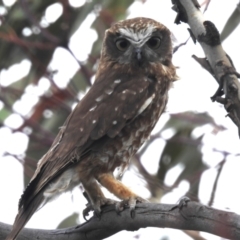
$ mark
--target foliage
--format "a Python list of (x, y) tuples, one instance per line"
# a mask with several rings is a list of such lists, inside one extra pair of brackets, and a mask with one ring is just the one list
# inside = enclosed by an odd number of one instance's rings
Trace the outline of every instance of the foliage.
[[(95, 72), (104, 32), (112, 23), (126, 17), (126, 10), (132, 4), (133, 0), (112, 1), (108, 0), (96, 0), (88, 1), (80, 7), (72, 7), (67, 0), (50, 0), (46, 1), (18, 0), (10, 8), (4, 5), (0, 6), (5, 12), (0, 18), (0, 37), (1, 41), (0, 50), (0, 72), (27, 59), (31, 64), (30, 70), (28, 74), (7, 86), (1, 86), (0, 101), (4, 104), (0, 111), (0, 127), (4, 126), (4, 120), (14, 113), (14, 104), (23, 97), (27, 88), (32, 85), (37, 86), (42, 78), (46, 78), (50, 83), (49, 90), (40, 96), (38, 102), (34, 105), (29, 114), (22, 115), (23, 124), (16, 129), (12, 129), (13, 132), (23, 132), (29, 136), (29, 144), (24, 161), (25, 184), (28, 183), (36, 167), (37, 162), (50, 146), (56, 134), (70, 112), (73, 106), (79, 99), (79, 93), (85, 92), (91, 84), (91, 80)], [(200, 114), (189, 112), (178, 114), (172, 114), (162, 129), (156, 134), (151, 136), (149, 141), (136, 157), (134, 163), (139, 167), (140, 173), (146, 181), (153, 197), (161, 198), (165, 194), (170, 191), (183, 180), (189, 181), (190, 185), (189, 196), (198, 201), (199, 180), (202, 173), (209, 167), (203, 162), (201, 149), (203, 135), (195, 137), (193, 133), (197, 129), (208, 124), (212, 125), (213, 131), (220, 131), (224, 129), (215, 123), (213, 119), (206, 113)], [(96, 31), (98, 36), (86, 61), (79, 62), (69, 48), (69, 40), (79, 28), (90, 13), (94, 13), (97, 17), (91, 27)], [(69, 52), (78, 63), (79, 67), (69, 82), (66, 88), (59, 88), (54, 79), (58, 69), (50, 69), (49, 64), (57, 48), (62, 48)], [(159, 160), (159, 168), (154, 176), (148, 173), (141, 162), (141, 155), (152, 142), (158, 138), (163, 139), (163, 132), (170, 129), (173, 133), (171, 137), (164, 139), (166, 143)], [(63, 11), (59, 18), (52, 23), (45, 25), (41, 24), (47, 9), (52, 5), (57, 3), (61, 4)], [(178, 164), (183, 165), (183, 170), (171, 187), (163, 185), (168, 171)], [(229, 28), (229, 24), (236, 26), (239, 22), (239, 14), (236, 9), (225, 28)], [(74, 213), (70, 218), (71, 224), (76, 223), (77, 218)], [(223, 40), (230, 33), (222, 32)], [(25, 34), (26, 30), (31, 31), (30, 35)], [(22, 156), (14, 156), (20, 160)], [(61, 223), (66, 227), (69, 223)], [(159, 189), (162, 190), (159, 196)]]

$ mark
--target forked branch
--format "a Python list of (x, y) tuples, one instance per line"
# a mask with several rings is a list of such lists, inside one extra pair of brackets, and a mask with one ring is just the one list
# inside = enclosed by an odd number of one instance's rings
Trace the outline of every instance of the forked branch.
[[(217, 80), (219, 86), (215, 94), (210, 98), (213, 100), (223, 104), (228, 114), (227, 114), (236, 125), (238, 127), (238, 131), (240, 134), (240, 84), (238, 80), (240, 75), (236, 70), (231, 59), (224, 50), (221, 44), (220, 35), (217, 29), (213, 23), (209, 21), (204, 20), (203, 14), (199, 11), (200, 6), (197, 0), (172, 0), (173, 6), (173, 10), (177, 11), (177, 16), (175, 20), (176, 25), (182, 22), (188, 23), (190, 27), (191, 36), (195, 43), (197, 40), (200, 44), (205, 54), (206, 58), (198, 58), (195, 56), (193, 56), (196, 61), (205, 69), (211, 73), (213, 77)], [(223, 98), (223, 94), (225, 97)]]

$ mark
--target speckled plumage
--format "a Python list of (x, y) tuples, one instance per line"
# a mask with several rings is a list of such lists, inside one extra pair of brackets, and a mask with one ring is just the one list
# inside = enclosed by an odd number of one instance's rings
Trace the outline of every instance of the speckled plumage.
[(175, 69), (171, 62), (172, 52), (170, 33), (166, 27), (152, 19), (142, 18), (136, 18), (116, 23), (106, 32), (95, 82), (89, 91), (69, 116), (60, 131), (50, 149), (39, 162), (35, 173), (19, 202), (19, 212), (15, 220), (12, 232), (7, 239), (14, 239), (38, 207), (46, 201), (65, 191), (70, 190), (81, 183), (85, 189), (91, 201), (92, 206), (95, 212), (99, 212), (102, 205), (110, 203), (104, 196), (99, 186), (98, 182), (121, 199), (128, 200), (133, 209), (137, 201), (143, 200), (114, 178), (112, 173), (118, 167), (124, 168), (129, 163), (130, 159), (149, 136), (165, 107), (168, 99), (168, 91), (172, 81), (176, 80)]

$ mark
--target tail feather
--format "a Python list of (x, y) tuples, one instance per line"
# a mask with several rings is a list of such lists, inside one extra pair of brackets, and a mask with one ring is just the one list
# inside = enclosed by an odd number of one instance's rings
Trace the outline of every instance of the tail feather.
[(31, 217), (41, 204), (43, 202), (44, 198), (42, 193), (41, 193), (37, 195), (29, 204), (21, 206), (17, 215), (14, 222), (12, 230), (8, 236), (7, 236), (6, 240), (15, 240), (17, 237), (19, 233), (26, 224)]

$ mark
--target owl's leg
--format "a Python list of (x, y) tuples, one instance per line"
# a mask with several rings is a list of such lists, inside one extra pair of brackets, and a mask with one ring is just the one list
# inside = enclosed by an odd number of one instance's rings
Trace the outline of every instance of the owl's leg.
[(109, 205), (117, 203), (116, 202), (116, 201), (109, 199), (105, 198), (105, 197), (100, 188), (96, 180), (92, 178), (92, 179), (83, 180), (81, 181), (84, 188), (87, 193), (88, 197), (90, 200), (90, 205), (88, 205), (86, 209), (83, 210), (83, 215), (86, 220), (86, 217), (91, 210), (93, 210), (95, 215), (99, 217), (101, 212), (101, 207), (105, 205)]
[(146, 202), (148, 201), (138, 196), (134, 193), (128, 188), (119, 181), (116, 179), (114, 177), (111, 173), (107, 173), (105, 174), (101, 174), (97, 179), (101, 184), (103, 186), (106, 188), (112, 193), (119, 198), (123, 200), (122, 202), (116, 204), (116, 208), (119, 212), (123, 210), (126, 207), (124, 206), (129, 206), (131, 215), (133, 218), (135, 215), (135, 207), (137, 202)]

